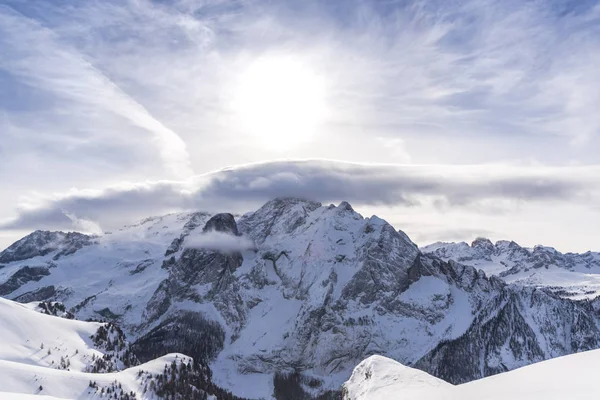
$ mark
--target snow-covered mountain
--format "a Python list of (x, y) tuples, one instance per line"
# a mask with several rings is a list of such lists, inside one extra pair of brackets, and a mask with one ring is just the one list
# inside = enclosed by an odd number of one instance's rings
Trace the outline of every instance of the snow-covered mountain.
[(600, 359), (600, 349), (553, 359), (468, 383), (455, 386), (419, 370), (405, 366), (393, 360), (379, 356), (372, 356), (360, 363), (354, 370), (351, 377), (344, 385), (344, 400), (398, 400), (402, 399), (421, 400), (528, 400), (532, 399), (559, 400), (569, 399), (588, 400), (596, 399), (598, 395), (596, 376), (596, 369)]
[(59, 301), (78, 319), (103, 319), (117, 324), (131, 343), (131, 351), (141, 363), (171, 353), (183, 353), (211, 369), (213, 383), (246, 398), (333, 398), (354, 367), (371, 354), (380, 354), (423, 370), (452, 383), (460, 383), (520, 367), (541, 360), (600, 347), (599, 319), (595, 302), (570, 300), (542, 288), (508, 284), (471, 266), (439, 257), (436, 252), (422, 253), (406, 235), (378, 217), (363, 218), (347, 203), (327, 206), (299, 199), (281, 198), (270, 201), (256, 211), (237, 217), (230, 214), (184, 213), (146, 219), (138, 224), (98, 236), (44, 232), (34, 232), (0, 253), (0, 295), (20, 302)]
[(464, 242), (456, 243), (437, 243), (421, 248), (423, 252), (432, 254), (444, 260), (453, 260), (483, 270), (488, 275), (497, 275), (507, 282), (536, 287), (545, 287), (564, 297), (579, 299), (588, 298), (592, 299), (600, 295), (600, 253), (588, 252), (582, 254), (574, 253), (562, 253), (553, 248), (539, 245), (532, 248), (525, 248), (512, 241), (499, 241), (494, 244), (489, 239), (478, 238), (470, 245)]

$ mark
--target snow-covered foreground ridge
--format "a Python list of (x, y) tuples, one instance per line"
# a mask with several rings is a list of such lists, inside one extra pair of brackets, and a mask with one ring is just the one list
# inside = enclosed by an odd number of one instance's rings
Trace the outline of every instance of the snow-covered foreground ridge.
[(325, 206), (315, 202), (287, 198), (272, 200), (256, 211), (237, 217), (230, 214), (185, 213), (149, 218), (133, 226), (99, 236), (36, 231), (0, 253), (0, 295), (19, 302), (59, 301), (78, 319), (104, 319), (119, 326), (131, 344), (130, 350), (140, 362), (147, 362), (170, 353), (184, 353), (211, 370), (212, 382), (243, 398), (287, 398), (294, 392), (306, 397), (335, 396), (356, 365), (372, 354), (381, 354), (453, 383), (461, 383), (506, 371), (546, 359), (600, 347), (600, 321), (597, 300), (576, 301), (536, 285), (507, 284), (501, 277), (491, 276), (471, 266), (439, 256), (435, 251), (422, 252), (406, 235), (375, 215), (365, 219), (347, 203)]
[(566, 356), (545, 361), (493, 376), (456, 386), (443, 381), (419, 370), (407, 367), (393, 360), (380, 356), (372, 356), (360, 363), (354, 370), (350, 379), (344, 385), (343, 400), (508, 400), (565, 400), (590, 400), (598, 398), (597, 367), (600, 363), (600, 349)]
[[(115, 399), (154, 399), (160, 391), (158, 376), (164, 374), (166, 368), (170, 371), (192, 363), (190, 358), (180, 354), (169, 354), (146, 363), (127, 368), (123, 362), (127, 344), (108, 324), (70, 320), (37, 312), (35, 304), (21, 304), (0, 298), (0, 324), (1, 328), (0, 353), (0, 399), (38, 400), (111, 398)], [(105, 341), (102, 335), (103, 329), (107, 333)]]

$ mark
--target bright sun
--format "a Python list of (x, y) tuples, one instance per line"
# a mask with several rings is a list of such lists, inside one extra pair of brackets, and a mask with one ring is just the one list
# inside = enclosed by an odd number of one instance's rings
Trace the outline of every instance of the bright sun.
[(323, 79), (306, 66), (294, 59), (286, 57), (261, 58), (251, 64), (242, 75), (233, 104), (234, 110), (238, 116), (243, 131), (258, 140), (262, 146), (277, 150), (284, 150), (292, 148), (304, 142), (314, 134), (323, 119), (325, 111), (325, 85)]

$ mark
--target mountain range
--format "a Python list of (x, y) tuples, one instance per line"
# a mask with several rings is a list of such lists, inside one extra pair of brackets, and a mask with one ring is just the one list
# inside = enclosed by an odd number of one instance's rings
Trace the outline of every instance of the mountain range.
[[(104, 382), (107, 373), (139, 398), (150, 395), (143, 389), (151, 381), (130, 381), (141, 370), (161, 369), (167, 363), (178, 378), (189, 363), (194, 369), (183, 387), (201, 396), (292, 399), (337, 398), (355, 367), (370, 356), (378, 354), (452, 384), (461, 384), (552, 358), (600, 348), (600, 307), (596, 297), (600, 282), (600, 254), (563, 254), (549, 247), (524, 248), (513, 242), (478, 239), (471, 243), (438, 243), (419, 249), (407, 235), (376, 216), (364, 218), (345, 202), (335, 206), (293, 198), (276, 198), (255, 211), (241, 215), (194, 212), (153, 217), (115, 231), (96, 236), (77, 233), (35, 231), (0, 253), (0, 292), (11, 314), (26, 313), (70, 324), (87, 324), (85, 328), (64, 328), (78, 335), (63, 344), (65, 355), (81, 348), (71, 362), (85, 378)], [(5, 370), (19, 370), (19, 386), (8, 386), (10, 392), (64, 396), (60, 379), (47, 378), (41, 391), (31, 376), (45, 376), (59, 364), (27, 358), (17, 366), (11, 357), (2, 355)], [(42, 332), (26, 347), (19, 341), (41, 324), (32, 317), (26, 328), (4, 344), (7, 349), (28, 357), (39, 341), (49, 341), (55, 334)], [(100, 330), (111, 337), (111, 345), (98, 348), (90, 338)], [(76, 387), (66, 397), (87, 398), (88, 389)], [(108, 362), (98, 365), (89, 361), (90, 351)], [(22, 364), (32, 364), (44, 371), (23, 369)], [(87, 344), (80, 347), (77, 336)]]

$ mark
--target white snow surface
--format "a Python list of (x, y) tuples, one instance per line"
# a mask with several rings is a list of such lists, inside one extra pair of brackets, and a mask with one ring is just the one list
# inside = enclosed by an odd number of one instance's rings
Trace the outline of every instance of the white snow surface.
[[(143, 383), (138, 376), (140, 370), (154, 374), (159, 374), (163, 372), (165, 366), (176, 360), (186, 360), (190, 358), (180, 354), (170, 354), (141, 365), (117, 372), (98, 374), (61, 370), (1, 360), (0, 361), (0, 399), (4, 399), (6, 391), (17, 399), (23, 398), (29, 400), (29, 398), (43, 400), (35, 395), (42, 394), (62, 399), (95, 399), (101, 397), (89, 388), (89, 382), (94, 381), (100, 386), (109, 386), (115, 381), (119, 382), (125, 392), (134, 392), (141, 399), (152, 399), (156, 397), (143, 392)], [(41, 385), (44, 390), (39, 391)], [(26, 396), (21, 398), (18, 394)]]
[(92, 356), (100, 357), (104, 354), (94, 348), (90, 336), (95, 333), (101, 325), (100, 323), (78, 321), (65, 319), (43, 314), (33, 311), (31, 307), (0, 298), (0, 321), (1, 327), (0, 360), (52, 368), (57, 368), (60, 362), (61, 357), (68, 357), (70, 361), (70, 368), (74, 370), (83, 371), (90, 361)]
[(344, 395), (346, 400), (390, 400), (395, 398), (400, 399), (422, 400), (445, 399), (447, 395), (454, 386), (417, 369), (405, 366), (391, 359), (382, 356), (374, 355), (361, 362), (354, 370), (350, 378), (344, 385)]
[[(125, 392), (135, 392), (140, 399), (152, 399), (144, 393), (138, 373), (141, 370), (152, 373), (162, 373), (165, 365), (169, 364), (175, 360), (189, 360), (189, 357), (179, 354), (170, 354), (144, 364), (115, 373), (94, 374), (82, 372), (91, 361), (91, 356), (102, 357), (103, 353), (94, 347), (90, 336), (98, 330), (100, 323), (71, 320), (39, 313), (33, 310), (33, 305), (23, 305), (0, 297), (0, 399), (28, 400), (89, 399), (100, 397), (89, 389), (89, 381), (95, 381), (101, 386), (107, 386), (116, 380), (121, 383)], [(69, 370), (57, 369), (61, 357), (68, 358), (71, 364)]]
[(344, 400), (498, 400), (590, 400), (598, 398), (597, 367), (600, 362), (600, 349), (561, 357), (526, 366), (512, 371), (455, 386), (450, 384), (421, 371), (408, 367), (388, 358), (380, 356), (372, 356), (363, 361), (355, 368), (351, 377), (344, 385)]
[(25, 394), (19, 393), (14, 393), (4, 392), (0, 391), (0, 399), (5, 400), (65, 400), (60, 398), (52, 396), (40, 395)]

